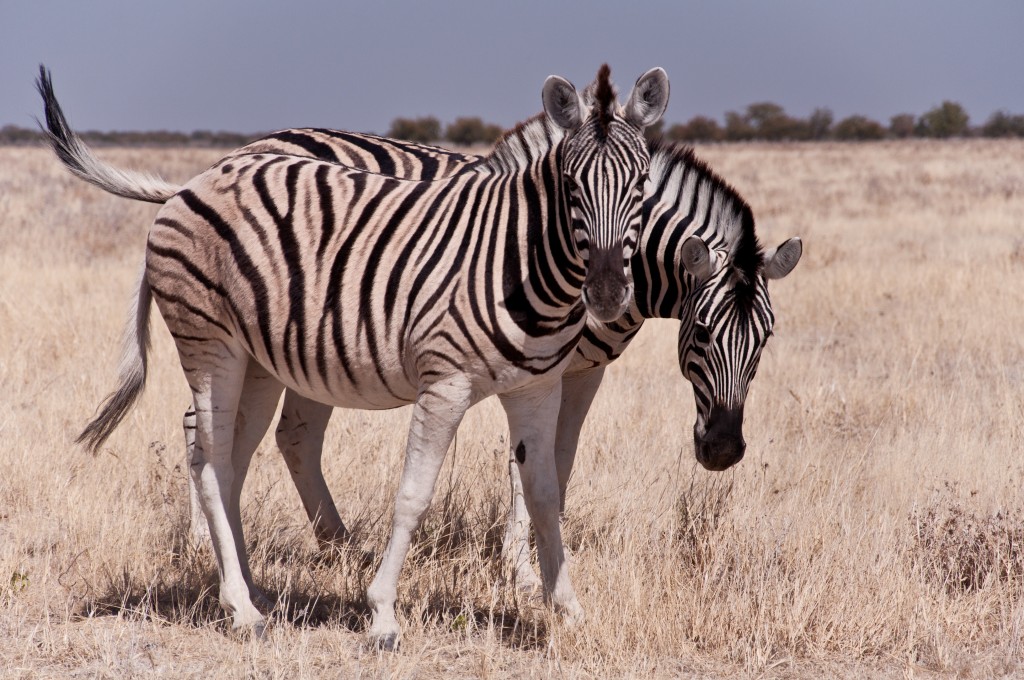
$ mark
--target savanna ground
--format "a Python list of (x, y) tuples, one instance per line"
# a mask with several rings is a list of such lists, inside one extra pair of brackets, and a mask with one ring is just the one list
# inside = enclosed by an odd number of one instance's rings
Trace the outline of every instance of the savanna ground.
[[(705, 473), (692, 454), (693, 396), (675, 364), (675, 323), (652, 322), (608, 374), (584, 431), (564, 529), (573, 555), (572, 576), (589, 619), (580, 629), (566, 630), (508, 584), (497, 552), (508, 495), (504, 417), (492, 400), (469, 412), (440, 479), (436, 498), (400, 582), (401, 653), (381, 655), (366, 648), (364, 591), (385, 541), (409, 412), (336, 412), (324, 456), (330, 485), (357, 539), (355, 548), (327, 556), (318, 551), (271, 434), (255, 457), (242, 501), (256, 581), (280, 602), (275, 624), (262, 642), (232, 637), (218, 608), (212, 554), (190, 548), (180, 419), (189, 397), (166, 330), (155, 313), (149, 386), (141, 404), (94, 458), (72, 442), (115, 381), (118, 340), (155, 207), (115, 198), (73, 179), (43, 149), (0, 149), (0, 548), (0, 667), (6, 677), (103, 676), (249, 677), (504, 676), (572, 677), (1024, 675), (1024, 165), (1024, 142), (975, 141), (709, 147), (697, 150), (750, 201), (767, 245), (797, 234), (805, 240), (805, 257), (790, 277), (771, 286), (778, 323), (746, 406), (747, 457), (728, 473)], [(105, 150), (101, 156), (181, 182), (219, 157), (217, 151)]]

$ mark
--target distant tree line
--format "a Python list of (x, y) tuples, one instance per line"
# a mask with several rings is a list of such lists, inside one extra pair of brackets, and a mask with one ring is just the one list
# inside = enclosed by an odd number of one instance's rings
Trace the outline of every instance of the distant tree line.
[[(647, 130), (648, 137), (663, 136), (673, 141), (690, 142), (777, 141), (817, 141), (824, 140), (857, 141), (913, 138), (987, 137), (991, 138), (1024, 137), (1024, 115), (998, 111), (992, 114), (984, 124), (972, 128), (967, 113), (958, 102), (946, 101), (919, 116), (907, 113), (891, 116), (887, 125), (862, 115), (852, 115), (837, 121), (829, 108), (817, 108), (806, 119), (788, 115), (782, 106), (772, 102), (751, 103), (744, 112), (726, 111), (723, 124), (714, 118), (698, 114), (687, 122), (668, 125), (661, 123)], [(501, 126), (484, 122), (480, 117), (461, 117), (445, 126), (434, 116), (415, 118), (395, 118), (386, 134), (390, 137), (423, 143), (447, 143), (466, 146), (491, 144), (503, 134)], [(215, 132), (201, 130), (188, 133), (165, 131), (133, 132), (111, 132), (87, 131), (80, 134), (88, 144), (100, 146), (221, 147), (232, 148), (240, 146), (264, 135), (249, 135), (223, 131)], [(42, 133), (36, 129), (8, 125), (0, 128), (0, 145), (33, 145), (42, 139)]]
[[(264, 135), (262, 134), (246, 134), (223, 131), (215, 131), (199, 130), (189, 133), (160, 130), (158, 131), (87, 131), (78, 133), (85, 142), (94, 146), (139, 146), (212, 148), (217, 147), (236, 148)], [(0, 128), (0, 145), (24, 145), (35, 144), (43, 139), (43, 133), (38, 129), (7, 125)]]
[[(725, 114), (723, 126), (718, 120), (705, 116), (696, 116), (687, 122), (666, 126), (660, 123), (647, 131), (649, 137), (664, 136), (671, 140), (685, 142), (786, 141), (816, 141), (825, 140), (858, 141), (911, 138), (994, 137), (1024, 137), (1024, 115), (1015, 115), (1000, 111), (995, 113), (981, 127), (970, 127), (968, 114), (958, 102), (946, 101), (919, 116), (907, 113), (891, 116), (887, 126), (864, 115), (854, 115), (835, 121), (832, 111), (826, 108), (816, 108), (807, 119), (789, 116), (782, 106), (769, 101), (750, 104), (743, 113), (731, 111)], [(442, 142), (465, 145), (490, 144), (503, 132), (499, 126), (487, 124), (478, 118), (460, 118), (443, 129), (438, 118), (430, 116), (418, 118), (396, 118), (386, 136), (423, 143)]]
[(397, 118), (391, 124), (386, 136), (421, 143), (429, 143), (443, 141), (465, 146), (485, 144), (492, 144), (503, 134), (503, 128), (498, 125), (486, 123), (478, 117), (462, 117), (447, 125), (442, 133), (441, 123), (437, 118), (430, 116), (418, 118)]
[(780, 105), (770, 102), (760, 102), (749, 105), (744, 113), (726, 112), (723, 125), (713, 118), (698, 115), (689, 121), (650, 131), (648, 135), (663, 135), (671, 140), (692, 142), (769, 141), (805, 141), (824, 140), (861, 141), (885, 139), (975, 137), (1024, 137), (1024, 116), (997, 111), (980, 127), (972, 127), (967, 113), (958, 102), (946, 101), (919, 116), (907, 113), (891, 116), (887, 125), (862, 115), (852, 115), (835, 122), (832, 110), (817, 107), (808, 118), (790, 117)]

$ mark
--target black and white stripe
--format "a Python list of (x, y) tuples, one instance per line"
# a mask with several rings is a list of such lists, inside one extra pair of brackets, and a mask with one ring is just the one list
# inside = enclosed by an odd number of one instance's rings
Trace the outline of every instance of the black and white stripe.
[[(738, 461), (742, 451), (742, 405), (774, 321), (766, 279), (783, 277), (797, 264), (802, 247), (799, 239), (790, 239), (768, 254), (758, 245), (752, 211), (740, 195), (694, 155), (691, 148), (656, 141), (651, 146), (651, 169), (644, 202), (642, 238), (630, 262), (635, 286), (635, 301), (625, 315), (608, 324), (589, 318), (568, 370), (564, 373), (556, 452), (563, 499), (582, 424), (606, 367), (624, 351), (647, 318), (679, 318), (679, 367), (693, 385), (698, 420), (694, 427), (696, 456), (708, 469), (721, 469)], [(331, 542), (347, 534), (319, 469), (321, 432), (295, 438), (292, 426), (310, 421), (303, 404), (289, 393), (278, 432), (278, 443), (291, 461), (303, 461), (293, 472), (305, 507), (320, 539)], [(330, 157), (344, 157), (372, 171), (407, 167), (424, 154), (453, 160), (452, 151), (418, 145), (409, 160), (407, 143), (375, 137), (373, 150), (348, 148), (343, 138), (322, 131), (288, 130), (289, 139), (310, 138), (334, 146)], [(465, 156), (448, 164), (447, 173), (479, 161), (479, 157)], [(522, 527), (524, 520), (521, 502), (510, 526)], [(274, 148), (274, 138), (254, 143), (263, 148)], [(321, 153), (301, 141), (306, 153)], [(203, 525), (194, 521), (193, 530), (202, 533)]]
[[(414, 530), (429, 502), (442, 460), (466, 408), (490, 394), (501, 396), (518, 451), (527, 499), (536, 522), (545, 590), (555, 607), (574, 618), (581, 614), (565, 565), (558, 523), (553, 431), (563, 372), (583, 330), (587, 312), (608, 320), (618, 317), (632, 298), (623, 253), (624, 241), (636, 240), (642, 199), (634, 187), (648, 172), (649, 158), (641, 133), (667, 106), (668, 85), (663, 71), (655, 69), (640, 78), (624, 108), (615, 103), (606, 67), (601, 67), (595, 95), (587, 105), (568, 81), (553, 76), (544, 83), (543, 98), (547, 114), (509, 132), (490, 156), (434, 181), (402, 179), (301, 155), (252, 151), (227, 157), (167, 198), (149, 234), (144, 271), (126, 345), (121, 384), (80, 438), (98, 448), (141, 393), (145, 377), (146, 321), (154, 299), (176, 344), (193, 396), (197, 428), (192, 473), (212, 534), (221, 574), (221, 601), (238, 626), (263, 628), (242, 538), (238, 499), (248, 461), (269, 423), (283, 388), (329, 406), (384, 408), (415, 403), (390, 543), (367, 597), (374, 610), (371, 636), (386, 647), (395, 645), (399, 631), (394, 609), (398, 574)], [(66, 165), (85, 179), (117, 194), (145, 200), (165, 200), (164, 187), (145, 191), (129, 172), (111, 173), (85, 149), (65, 124), (44, 69), (40, 81), (52, 144)]]

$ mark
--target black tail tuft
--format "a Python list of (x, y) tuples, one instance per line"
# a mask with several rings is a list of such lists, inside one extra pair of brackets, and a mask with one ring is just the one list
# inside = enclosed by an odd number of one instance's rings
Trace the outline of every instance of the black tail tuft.
[(43, 100), (44, 108), (45, 126), (37, 120), (37, 122), (49, 141), (51, 147), (65, 165), (73, 170), (84, 171), (81, 161), (81, 154), (78, 148), (80, 144), (78, 137), (71, 129), (56, 97), (53, 89), (50, 71), (44, 65), (40, 64), (36, 87)]

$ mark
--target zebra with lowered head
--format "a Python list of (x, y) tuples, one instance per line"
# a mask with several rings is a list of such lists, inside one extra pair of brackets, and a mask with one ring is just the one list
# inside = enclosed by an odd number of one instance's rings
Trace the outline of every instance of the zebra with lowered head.
[[(557, 424), (556, 457), (562, 509), (582, 427), (607, 366), (624, 351), (647, 318), (679, 319), (678, 356), (681, 372), (692, 384), (698, 414), (693, 429), (695, 457), (708, 470), (724, 470), (742, 459), (746, 445), (742, 432), (744, 400), (775, 320), (766, 281), (786, 277), (803, 254), (800, 238), (792, 238), (766, 252), (758, 242), (752, 210), (740, 194), (695, 156), (691, 148), (662, 141), (651, 142), (651, 169), (644, 200), (642, 238), (630, 263), (636, 294), (626, 314), (609, 323), (590, 318), (563, 379), (562, 396)], [(431, 179), (454, 171), (479, 159), (440, 148), (364, 134), (320, 129), (295, 129), (275, 133), (233, 152), (240, 155), (268, 151), (315, 157), (376, 172)], [(324, 479), (321, 464), (323, 439), (332, 408), (286, 390), (276, 437), (306, 512), (322, 545), (343, 540), (348, 534)], [(540, 584), (528, 561), (528, 517), (518, 473), (518, 461), (509, 460), (514, 492), (504, 549), (517, 568), (517, 582), (529, 588)], [(205, 540), (205, 528), (192, 488), (192, 531), (198, 541)], [(194, 415), (190, 409), (184, 419), (187, 452), (191, 450)]]
[(559, 494), (553, 448), (561, 381), (589, 314), (606, 321), (619, 317), (633, 298), (629, 262), (638, 240), (643, 189), (650, 161), (642, 130), (662, 117), (669, 96), (665, 71), (655, 68), (639, 78), (625, 106), (618, 105), (607, 66), (601, 67), (593, 96), (584, 101), (568, 81), (552, 75), (541, 90), (546, 117), (514, 129), (485, 157), (438, 181), (405, 180), (303, 157), (268, 152), (229, 156), (179, 188), (109, 166), (93, 156), (64, 120), (44, 68), (39, 79), (51, 145), (71, 172), (115, 194), (163, 204), (148, 237), (145, 264), (125, 338), (119, 386), (79, 438), (91, 448), (100, 446), (141, 394), (145, 380), (149, 309), (154, 299), (176, 344), (196, 412), (196, 443), (190, 471), (211, 531), (220, 579), (220, 600), (236, 627), (262, 631), (264, 624), (243, 541), (238, 501), (247, 467), (285, 388), (309, 400), (350, 408), (387, 408), (414, 403), (390, 540), (366, 598), (372, 609), (371, 639), (384, 648), (394, 648), (400, 632), (394, 609), (398, 576), (456, 428), (468, 407), (491, 394), (499, 395), (508, 417), (513, 449), (520, 454), (525, 501), (535, 522), (545, 594), (555, 607), (574, 620), (582, 614), (565, 563), (558, 519)]

